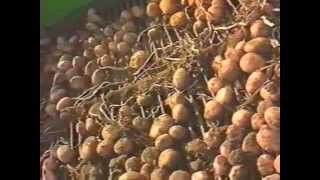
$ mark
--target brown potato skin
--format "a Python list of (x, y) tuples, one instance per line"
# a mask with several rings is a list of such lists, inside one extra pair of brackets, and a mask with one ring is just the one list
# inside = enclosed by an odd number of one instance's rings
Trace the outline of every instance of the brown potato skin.
[(257, 166), (258, 170), (262, 176), (265, 176), (273, 174), (275, 170), (274, 167), (274, 159), (271, 155), (267, 154), (263, 154), (259, 156), (257, 160)]
[(177, 69), (173, 75), (172, 84), (173, 82), (173, 84), (178, 90), (182, 90), (186, 88), (190, 85), (191, 79), (191, 78), (189, 74), (186, 69), (182, 68), (178, 68), (180, 69)]
[(274, 161), (274, 167), (277, 173), (280, 173), (280, 154), (279, 154)]
[(207, 83), (207, 85), (209, 92), (213, 95), (215, 95), (219, 90), (225, 86), (225, 85), (224, 81), (220, 80), (219, 78), (213, 77), (209, 79)]
[(251, 118), (251, 128), (254, 130), (259, 130), (262, 126), (266, 124), (263, 114), (259, 113), (256, 113), (252, 115)]
[(160, 8), (163, 14), (170, 15), (178, 11), (179, 10), (179, 6), (177, 5), (179, 5), (177, 0), (161, 0), (159, 4), (159, 8)]
[(246, 83), (245, 88), (248, 93), (253, 94), (256, 90), (260, 88), (267, 79), (266, 75), (262, 72), (260, 71), (256, 71), (249, 75), (249, 76)]
[(176, 104), (172, 110), (172, 117), (175, 121), (176, 123), (181, 124), (186, 123), (190, 117), (190, 110), (183, 104), (177, 104), (177, 106)]
[(266, 55), (272, 52), (272, 47), (269, 39), (267, 38), (261, 37), (257, 37), (247, 42), (244, 46), (244, 51), (247, 52), (251, 52), (259, 54)]
[(217, 155), (219, 156), (216, 156), (213, 163), (213, 167), (215, 174), (215, 175), (220, 176), (224, 176), (228, 175), (228, 174), (230, 170), (231, 166), (228, 161), (228, 160), (225, 156), (221, 155)]
[(162, 12), (158, 4), (154, 2), (150, 2), (147, 6), (146, 8), (146, 12), (147, 16), (151, 17), (155, 17), (160, 16)]
[(147, 180), (145, 176), (137, 172), (133, 171), (129, 171), (123, 174), (119, 177), (119, 180)]
[(174, 168), (178, 165), (180, 160), (181, 160), (180, 154), (181, 153), (173, 149), (167, 149), (163, 151), (162, 151), (159, 156), (158, 162), (158, 166), (161, 168)]
[(251, 117), (253, 114), (252, 112), (245, 109), (241, 109), (237, 111), (233, 114), (232, 118), (232, 122), (233, 124), (238, 126), (241, 127), (246, 128), (250, 127), (250, 123)]
[(257, 134), (257, 141), (260, 147), (264, 150), (271, 153), (280, 153), (280, 129), (276, 128), (271, 128), (266, 125), (262, 126)]
[(175, 13), (170, 17), (169, 22), (169, 23), (172, 27), (176, 28), (179, 28), (184, 27), (187, 23), (187, 18), (184, 12), (180, 11)]
[(232, 82), (238, 79), (240, 74), (240, 68), (237, 63), (236, 63), (233, 61), (226, 59), (228, 60), (222, 60), (220, 64), (218, 66), (217, 75), (218, 73), (218, 78), (220, 78), (220, 79)]
[(270, 33), (270, 27), (265, 24), (262, 20), (258, 20), (254, 22), (253, 22), (250, 27), (250, 33), (252, 38), (261, 37), (267, 37)]
[(240, 61), (240, 67), (242, 71), (248, 73), (252, 73), (257, 70), (265, 66), (265, 61), (263, 57), (258, 54), (254, 53), (245, 53), (247, 54), (243, 55)]
[(191, 175), (186, 171), (181, 170), (177, 170), (172, 173), (171, 174), (169, 177), (169, 180), (191, 180)]
[(269, 107), (264, 113), (264, 118), (268, 125), (271, 126), (275, 127), (280, 128), (280, 107)]
[(204, 109), (204, 115), (203, 115), (205, 120), (208, 121), (213, 121), (211, 122), (218, 120), (223, 114), (224, 110), (223, 105), (218, 102), (214, 100), (211, 100), (207, 102)]
[(167, 133), (170, 128), (170, 127), (174, 125), (174, 119), (170, 116), (166, 114), (159, 116), (153, 123), (151, 127), (149, 132), (149, 136), (154, 139), (161, 135), (162, 134)]

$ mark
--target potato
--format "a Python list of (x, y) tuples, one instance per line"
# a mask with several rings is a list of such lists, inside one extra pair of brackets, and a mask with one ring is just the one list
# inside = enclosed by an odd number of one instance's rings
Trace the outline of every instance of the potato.
[(176, 104), (172, 110), (172, 117), (176, 123), (181, 124), (187, 123), (190, 118), (191, 114), (190, 115), (190, 110), (183, 104), (177, 104), (177, 106)]
[(171, 108), (169, 109), (173, 109), (177, 104), (187, 104), (187, 101), (182, 93), (178, 92), (168, 97), (165, 101), (165, 105), (167, 105)]
[(232, 82), (238, 79), (240, 74), (240, 69), (238, 65), (238, 64), (233, 61), (226, 59), (228, 60), (223, 60), (219, 66), (217, 73), (218, 77), (223, 80), (226, 80)]
[(106, 72), (104, 71), (106, 70), (100, 69), (96, 69), (93, 73), (91, 77), (91, 83), (94, 85), (98, 85), (102, 83), (106, 80), (107, 76)]
[(256, 138), (256, 134), (258, 133), (254, 132), (251, 132), (247, 134), (243, 140), (242, 145), (241, 147), (242, 151), (250, 153), (257, 155), (260, 154), (261, 149), (260, 148), (258, 144)]
[(85, 160), (89, 160), (95, 157), (96, 157), (97, 153), (97, 151), (96, 151), (98, 143), (97, 139), (93, 136), (88, 136), (90, 137), (87, 137), (79, 148), (79, 154), (81, 159)]
[(68, 97), (64, 97), (60, 99), (56, 105), (56, 110), (58, 111), (62, 111), (64, 108), (73, 106), (74, 100), (72, 98)]
[(86, 131), (85, 123), (82, 121), (78, 121), (76, 125), (76, 131), (79, 135), (83, 136), (87, 134), (87, 129)]
[(220, 146), (219, 148), (220, 150), (220, 154), (226, 157), (227, 158), (229, 158), (230, 153), (234, 150), (240, 148), (241, 145), (239, 141), (234, 140), (230, 140), (226, 139)]
[(280, 173), (280, 155), (278, 155), (274, 161), (274, 167), (277, 173)]
[(102, 140), (97, 146), (96, 150), (98, 155), (102, 156), (103, 157), (108, 157), (108, 158), (112, 156), (114, 153), (113, 149), (114, 143), (113, 141), (109, 139), (104, 139), (106, 140)]
[(65, 72), (69, 69), (72, 68), (72, 61), (70, 60), (61, 60), (63, 61), (60, 60), (57, 65), (57, 67), (60, 71)]
[(184, 12), (182, 11), (180, 11), (175, 13), (170, 17), (169, 22), (170, 26), (172, 26), (174, 28), (179, 28), (184, 27), (187, 23), (187, 18)]
[(228, 59), (234, 62), (238, 63), (243, 55), (244, 55), (243, 51), (236, 49), (232, 47), (227, 47), (227, 48), (224, 54), (225, 59)]
[(136, 42), (138, 35), (136, 33), (132, 32), (127, 32), (129, 33), (125, 33), (123, 37), (123, 41), (129, 44), (130, 45), (136, 44), (134, 43)]
[(208, 9), (208, 11), (210, 15), (207, 20), (216, 25), (221, 23), (225, 15), (227, 8), (226, 10), (226, 5), (224, 0), (214, 0), (211, 2), (211, 6)]
[[(114, 43), (118, 43), (121, 42), (125, 33), (124, 31), (120, 30), (116, 32), (115, 32), (113, 36), (113, 41)], [(110, 48), (110, 45), (109, 44), (109, 48), (110, 50), (114, 48)]]
[(262, 126), (257, 134), (257, 136), (256, 138), (259, 145), (262, 149), (268, 152), (273, 153), (279, 153), (280, 151), (280, 129), (276, 128), (272, 128), (267, 126), (268, 125), (263, 125), (265, 126)]
[(274, 171), (274, 166), (273, 161), (274, 163), (274, 159), (271, 155), (267, 154), (263, 154), (259, 156), (257, 160), (257, 168), (259, 172), (262, 176), (265, 176), (273, 174), (275, 170)]
[(242, 141), (244, 137), (246, 132), (245, 128), (241, 127), (237, 125), (231, 124), (233, 125), (229, 125), (226, 131), (227, 139), (229, 140), (233, 140)]
[(257, 106), (257, 112), (260, 114), (264, 114), (265, 110), (269, 108), (270, 107), (274, 106), (274, 103), (269, 99), (261, 101), (260, 101)]
[(172, 81), (173, 85), (179, 90), (183, 90), (189, 86), (190, 86), (191, 82), (191, 78), (189, 73), (186, 69), (182, 68), (178, 68), (180, 69), (177, 69), (174, 73)]
[(129, 21), (125, 23), (121, 26), (121, 30), (124, 32), (135, 32), (137, 29), (137, 27), (133, 21)]
[(170, 127), (173, 126), (174, 122), (174, 119), (168, 115), (166, 114), (164, 114), (155, 119), (150, 129), (149, 136), (154, 139), (161, 135), (162, 134), (167, 133)]
[(170, 15), (178, 11), (179, 9), (179, 5), (177, 0), (161, 0), (159, 4), (159, 8), (160, 8), (163, 14)]
[(130, 60), (129, 65), (131, 68), (137, 69), (144, 64), (147, 59), (148, 59), (149, 55), (150, 54), (146, 51), (140, 50), (136, 52), (131, 56)]
[(220, 89), (219, 90), (216, 95), (215, 100), (218, 102), (223, 105), (228, 105), (232, 104), (235, 100), (235, 95), (233, 89), (232, 90), (231, 86), (226, 86)]
[(85, 67), (84, 72), (85, 75), (91, 76), (94, 72), (97, 68), (98, 70), (98, 65), (97, 63), (93, 61), (89, 61)]
[(82, 90), (86, 89), (86, 88), (89, 84), (90, 83), (88, 79), (84, 76), (73, 76), (69, 81), (70, 87), (71, 89), (78, 90)]
[(268, 26), (261, 20), (257, 20), (251, 24), (250, 29), (250, 33), (252, 38), (261, 37), (267, 37), (270, 33), (271, 30), (269, 26)]
[(188, 165), (190, 169), (191, 172), (194, 172), (199, 171), (205, 168), (206, 166), (206, 164), (203, 159), (202, 161), (200, 158), (196, 158), (198, 159), (189, 162)]
[(129, 171), (123, 174), (119, 177), (119, 180), (147, 180), (146, 177), (139, 173), (134, 171)]
[(280, 180), (280, 175), (278, 174), (271, 174), (273, 175), (269, 175), (262, 178), (262, 180)]
[(136, 99), (137, 104), (140, 106), (147, 107), (152, 105), (153, 101), (153, 97), (150, 95), (144, 94), (140, 94), (142, 95), (138, 95)]
[(71, 162), (75, 159), (75, 153), (73, 149), (68, 145), (63, 145), (59, 146), (56, 153), (57, 153), (57, 158), (63, 163), (67, 164)]
[(134, 17), (139, 18), (143, 18), (145, 14), (145, 10), (144, 7), (140, 6), (133, 6), (131, 9), (131, 11)]
[(235, 165), (237, 166), (233, 166), (230, 171), (228, 176), (229, 178), (229, 180), (245, 180), (249, 179), (250, 174), (249, 173), (249, 169), (244, 165)]
[(139, 171), (141, 167), (141, 162), (140, 158), (134, 156), (129, 158), (128, 158), (125, 163), (125, 167), (126, 171)]
[(167, 149), (163, 151), (162, 151), (159, 156), (158, 161), (158, 166), (161, 168), (168, 168), (172, 169), (176, 167), (179, 163), (181, 159), (181, 157), (180, 152), (177, 151), (173, 149)]
[(205, 105), (204, 110), (204, 114), (203, 116), (206, 121), (216, 121), (223, 116), (224, 109), (223, 105), (218, 102), (214, 100), (209, 100)]
[(94, 135), (98, 134), (99, 128), (100, 130), (100, 126), (96, 121), (96, 120), (91, 118), (87, 118), (85, 124), (86, 130), (90, 135)]
[(59, 167), (59, 163), (54, 157), (50, 156), (48, 158), (43, 161), (43, 168), (47, 171), (53, 171), (53, 172), (57, 170)]
[(208, 171), (196, 171), (198, 172), (194, 172), (191, 177), (191, 180), (209, 180), (213, 178), (206, 172)]
[(138, 116), (132, 120), (132, 126), (136, 129), (142, 131), (148, 131), (152, 123), (153, 122), (149, 119), (144, 118), (139, 116)]
[(107, 47), (106, 47), (103, 45), (98, 45), (94, 47), (94, 52), (96, 57), (101, 57), (107, 53)]
[(158, 4), (154, 2), (149, 2), (146, 8), (146, 14), (150, 17), (156, 17), (161, 15), (161, 10)]
[(108, 66), (112, 66), (114, 64), (114, 60), (107, 54), (104, 55), (100, 58), (98, 60), (98, 64), (103, 67)]
[(259, 130), (262, 126), (266, 124), (266, 122), (263, 115), (264, 114), (256, 113), (252, 115), (251, 120), (251, 128), (254, 130)]
[(214, 77), (213, 77), (209, 79), (207, 83), (207, 85), (209, 92), (213, 95), (215, 95), (219, 90), (225, 86), (225, 82), (218, 78)]
[(153, 170), (153, 166), (149, 164), (145, 163), (146, 164), (143, 164), (140, 170), (140, 174), (144, 175), (147, 179), (148, 180), (150, 180), (150, 177)]
[(189, 153), (190, 154), (195, 154), (193, 155), (200, 154), (207, 151), (208, 148), (205, 142), (202, 140), (198, 138), (196, 138), (188, 142), (185, 146), (185, 151)]
[(61, 85), (65, 83), (66, 81), (67, 83), (67, 78), (65, 74), (66, 73), (60, 72), (56, 72), (53, 78), (53, 84), (56, 85)]
[(47, 104), (45, 108), (45, 110), (46, 114), (53, 118), (57, 117), (58, 115), (58, 113), (56, 109), (56, 105), (54, 104)]
[(132, 140), (128, 138), (124, 137), (125, 138), (120, 138), (115, 144), (113, 148), (114, 148), (114, 152), (118, 154), (129, 154), (133, 152), (134, 148), (134, 144)]
[(237, 126), (244, 128), (246, 128), (250, 127), (251, 116), (254, 114), (250, 111), (245, 109), (241, 109), (234, 112), (234, 114), (232, 116), (232, 123)]
[(68, 69), (65, 74), (65, 75), (67, 79), (68, 80), (69, 80), (74, 76), (80, 76), (81, 74), (80, 70), (77, 69), (72, 67), (73, 68)]
[[(117, 49), (118, 51), (117, 46), (118, 42), (112, 41), (108, 43), (108, 47), (110, 52), (115, 53), (117, 53)], [(121, 38), (123, 38), (122, 36)], [(119, 41), (121, 41), (120, 39)]]
[(152, 165), (154, 165), (156, 162), (159, 156), (160, 152), (157, 148), (150, 146), (148, 147), (147, 147), (143, 150), (141, 154), (141, 158), (142, 162)]
[(275, 127), (280, 128), (280, 107), (269, 107), (264, 113), (264, 118), (268, 125), (271, 126)]
[(169, 175), (169, 180), (191, 180), (191, 176), (187, 171), (179, 170), (175, 170), (177, 171), (172, 172), (170, 176)]
[(181, 141), (185, 139), (186, 139), (188, 132), (186, 128), (180, 125), (175, 125), (171, 127), (170, 127), (169, 131), (169, 135), (176, 140)]
[(73, 60), (72, 58), (72, 63), (73, 67), (77, 69), (81, 69), (81, 70), (85, 67), (86, 63), (86, 59), (84, 57), (80, 56), (74, 56)]
[(240, 60), (240, 67), (243, 72), (250, 73), (254, 73), (252, 72), (256, 71), (265, 66), (265, 61), (263, 57), (258, 54), (254, 53), (246, 53), (245, 56), (244, 54)]
[(213, 162), (213, 167), (215, 175), (220, 176), (224, 176), (228, 175), (228, 174), (230, 170), (231, 166), (228, 161), (228, 160), (225, 156), (221, 155), (217, 155), (219, 156), (216, 156)]
[(125, 20), (128, 21), (133, 19), (134, 18), (133, 14), (130, 10), (126, 9), (124, 10), (122, 10), (120, 16), (120, 18)]
[(117, 45), (117, 52), (121, 55), (123, 56), (128, 54), (130, 52), (131, 48), (131, 46), (126, 42), (122, 41), (123, 42), (119, 42)]
[(204, 135), (203, 140), (206, 144), (206, 145), (212, 149), (216, 149), (220, 146), (224, 139), (224, 135), (223, 132), (218, 129), (210, 128)]
[(261, 90), (260, 91), (260, 96), (265, 100), (270, 100), (274, 102), (278, 102), (280, 99), (280, 87), (273, 82), (272, 82), (268, 84), (263, 86)]
[(156, 148), (157, 148), (161, 151), (166, 150), (164, 149), (172, 148), (174, 145), (174, 139), (168, 134), (163, 134), (159, 136), (155, 139), (154, 143)]
[(256, 54), (266, 55), (270, 54), (272, 52), (273, 48), (271, 44), (269, 39), (267, 38), (261, 37), (257, 37), (247, 42), (244, 46), (244, 51), (247, 52), (258, 53)]
[(246, 160), (247, 162), (246, 156), (247, 154), (240, 149), (242, 148), (237, 148), (239, 149), (232, 150), (229, 155), (228, 158), (228, 162), (232, 165), (237, 165), (247, 163)]
[(267, 78), (266, 74), (260, 71), (256, 71), (252, 73), (251, 73), (248, 78), (246, 83), (245, 88), (248, 93), (252, 94), (258, 89), (262, 86), (267, 79)]
[(150, 175), (150, 180), (167, 180), (169, 179), (169, 175), (170, 175), (167, 169), (161, 168), (158, 168), (154, 169)]

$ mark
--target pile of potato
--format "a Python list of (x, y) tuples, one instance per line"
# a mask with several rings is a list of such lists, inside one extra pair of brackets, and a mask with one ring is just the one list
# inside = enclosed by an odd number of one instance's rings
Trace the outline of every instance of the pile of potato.
[(63, 124), (62, 133), (57, 133), (54, 143), (41, 157), (41, 172), (43, 180), (73, 179), (88, 180), (209, 180), (217, 179), (242, 180), (280, 180), (280, 84), (279, 1), (226, 0), (152, 0), (145, 5), (139, 4), (121, 11), (119, 19), (110, 23), (94, 9), (88, 9), (87, 20), (82, 29), (76, 30), (72, 35), (57, 37), (46, 57), (51, 60), (44, 66), (47, 72), (53, 72), (50, 82), (43, 81), (51, 86), (46, 99), (42, 113), (51, 124), (58, 122)]

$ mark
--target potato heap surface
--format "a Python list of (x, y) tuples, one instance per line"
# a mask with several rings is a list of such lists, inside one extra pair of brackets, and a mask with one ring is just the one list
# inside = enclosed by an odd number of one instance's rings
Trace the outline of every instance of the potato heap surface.
[(58, 36), (44, 56), (47, 60), (40, 71), (45, 75), (40, 82), (49, 89), (41, 93), (44, 98), (41, 104), (41, 121), (46, 122), (48, 127), (54, 127), (60, 131), (49, 137), (50, 129), (44, 130), (45, 126), (41, 127), (42, 137), (53, 144), (43, 155), (41, 163), (43, 180), (73, 179), (86, 180), (208, 180), (218, 179), (239, 180), (280, 180), (280, 72), (279, 5), (278, 1), (263, 2), (251, 1), (204, 0), (150, 0), (145, 4), (129, 5), (119, 13), (118, 18), (110, 22), (105, 12), (89, 9), (82, 27), (70, 34)]

